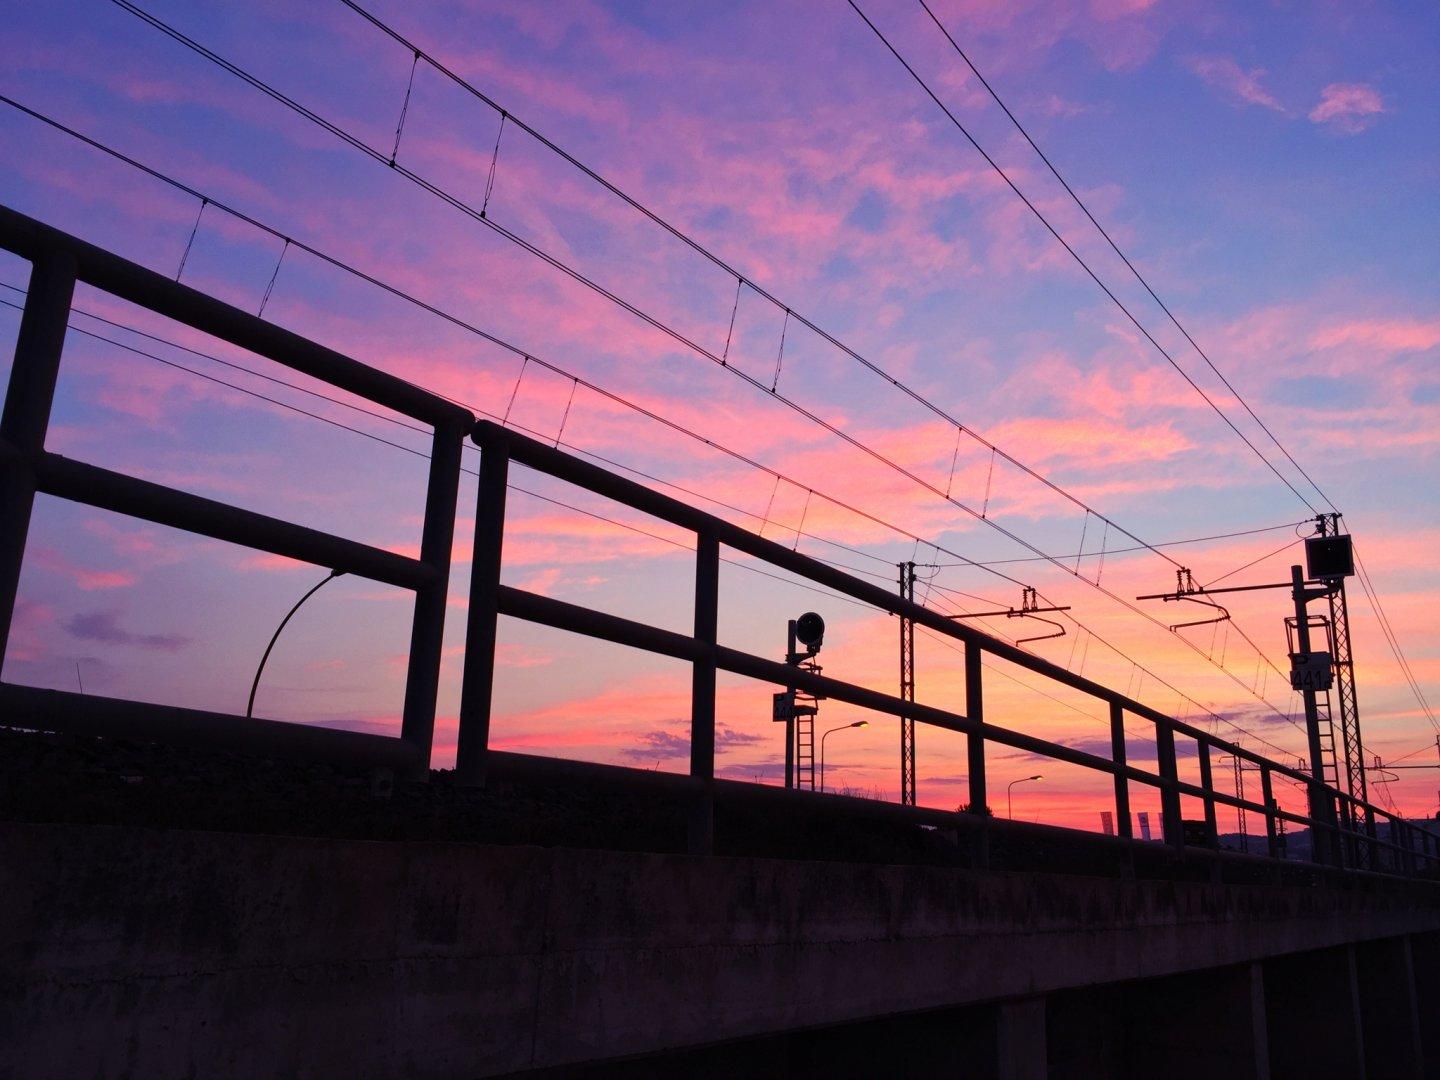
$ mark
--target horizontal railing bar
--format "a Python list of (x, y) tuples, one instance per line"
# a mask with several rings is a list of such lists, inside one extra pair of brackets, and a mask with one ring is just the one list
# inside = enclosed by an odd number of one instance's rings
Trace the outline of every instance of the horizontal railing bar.
[[(688, 636), (507, 586), (500, 587), (497, 603), (501, 614), (690, 662), (705, 655), (708, 649)], [(808, 692), (891, 715), (907, 715), (926, 724), (968, 734), (978, 727), (963, 716), (813, 674), (792, 666), (717, 645), (714, 653), (718, 668), (778, 685), (793, 685)], [(1200, 799), (1212, 797), (1218, 802), (1263, 816), (1267, 811), (1263, 804), (1243, 800), (1222, 791), (1207, 792), (1203, 787), (1176, 779), (1172, 781), (1129, 765), (1118, 767), (1112, 761), (1020, 733), (986, 724), (981, 726), (985, 739), (1111, 775), (1121, 772), (1129, 779), (1160, 789), (1172, 786), (1178, 793)], [(1312, 829), (1318, 826), (1312, 819), (1276, 808), (1275, 815)]]
[(418, 560), (116, 472), (55, 454), (41, 453), (33, 462), (38, 491), (171, 527), (414, 590), (435, 580), (435, 569)]
[[(471, 437), (479, 446), (506, 454), (515, 461), (691, 531), (712, 533), (725, 545), (892, 614), (903, 615), (943, 635), (969, 643), (1025, 669), (1102, 700), (1117, 703), (1127, 711), (1220, 751), (1269, 768), (1272, 773), (1308, 784), (1315, 782), (1308, 774), (1216, 736), (960, 622), (954, 621), (892, 593), (647, 487), (487, 420), (476, 423)], [(1356, 803), (1377, 814), (1385, 812), (1367, 803)], [(1097, 757), (1081, 763), (1099, 769)], [(948, 727), (932, 718), (929, 723)], [(1147, 773), (1136, 776), (1144, 782)]]
[[(763, 658), (723, 646), (714, 647), (715, 665), (724, 670), (781, 686), (793, 686), (813, 694), (895, 716), (907, 716), (930, 725), (965, 734), (978, 734), (997, 743), (1099, 771), (1112, 776), (1118, 773), (1141, 782), (1164, 784), (1161, 778), (1127, 766), (1117, 766), (1113, 761), (995, 725), (975, 723), (967, 717), (809, 672), (798, 667)], [(502, 614), (682, 660), (693, 660), (708, 654), (710, 649), (687, 636), (504, 585), (498, 590), (498, 609)]]
[(369, 366), (105, 250), (0, 205), (0, 246), (32, 261), (44, 251), (59, 249), (72, 253), (77, 262), (79, 279), (104, 291), (403, 414), (430, 424), (459, 425), (468, 430), (475, 417), (466, 409), (395, 376)]
[(232, 750), (324, 762), (404, 769), (418, 758), (416, 748), (398, 738), (366, 733), (56, 690), (0, 682), (0, 715), (5, 725), (89, 736), (163, 742), (204, 748)]
[(505, 453), (515, 461), (691, 531), (711, 531), (725, 545), (878, 608), (910, 619), (946, 636), (976, 645), (1004, 660), (1099, 699), (1116, 702), (1135, 715), (1163, 724), (1188, 737), (1205, 739), (1213, 746), (1304, 779), (1304, 775), (1183, 723), (1136, 700), (957, 621), (947, 619), (932, 610), (848, 574), (661, 493), (489, 421), (478, 421), (471, 437), (478, 445)]
[(691, 637), (502, 584), (497, 591), (497, 607), (500, 614), (681, 660), (693, 661), (704, 656), (708, 648)]

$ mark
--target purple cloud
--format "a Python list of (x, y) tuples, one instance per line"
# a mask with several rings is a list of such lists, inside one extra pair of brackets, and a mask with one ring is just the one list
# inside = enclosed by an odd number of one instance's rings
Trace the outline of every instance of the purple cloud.
[(175, 652), (187, 646), (191, 639), (182, 635), (168, 634), (140, 634), (125, 630), (117, 625), (118, 611), (106, 610), (78, 614), (65, 621), (64, 628), (73, 636), (82, 639), (145, 649)]
[[(656, 729), (639, 735), (642, 746), (623, 750), (624, 756), (636, 760), (652, 760), (688, 756), (690, 749), (690, 740), (688, 736), (661, 729)], [(723, 724), (716, 724), (715, 749), (718, 755), (738, 746), (744, 746), (762, 741), (762, 736), (736, 731)]]

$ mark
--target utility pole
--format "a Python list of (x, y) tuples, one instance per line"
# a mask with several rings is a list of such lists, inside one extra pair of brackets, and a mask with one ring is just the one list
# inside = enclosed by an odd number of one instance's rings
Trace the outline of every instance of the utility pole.
[[(1307, 589), (1303, 567), (1294, 564), (1291, 569), (1291, 587), (1295, 607), (1294, 628), (1297, 646), (1291, 662), (1298, 661), (1296, 669), (1302, 676), (1298, 680), (1304, 704), (1313, 783), (1309, 791), (1310, 816), (1319, 826), (1311, 829), (1312, 856), (1320, 863), (1334, 863), (1339, 853), (1339, 845), (1333, 844), (1335, 836), (1324, 827), (1336, 825), (1334, 803), (1326, 793), (1327, 782), (1321, 733), (1317, 686), (1324, 686), (1328, 690), (1328, 679), (1318, 677), (1312, 680), (1302, 677), (1309, 667), (1310, 649), (1310, 618), (1307, 611), (1308, 600), (1330, 595), (1331, 588)], [(1333, 757), (1333, 733), (1330, 751)]]
[[(1330, 626), (1334, 674), (1339, 707), (1347, 789), (1352, 798), (1368, 803), (1368, 790), (1351, 646), (1344, 577), (1336, 579), (1338, 586), (1329, 596)], [(1320, 515), (1316, 518), (1320, 536), (1338, 537), (1340, 513)]]
[[(1349, 800), (1339, 799), (1340, 814), (1337, 818), (1337, 800), (1326, 788), (1346, 792), (1353, 799), (1365, 799), (1366, 789), (1347, 612), (1343, 593), (1344, 578), (1355, 573), (1350, 536), (1339, 534), (1339, 514), (1317, 516), (1317, 533), (1306, 539), (1306, 568), (1292, 565), (1290, 582), (1228, 587), (1215, 589), (1195, 585), (1189, 570), (1180, 570), (1175, 592), (1143, 595), (1136, 599), (1199, 603), (1220, 611), (1219, 616), (1202, 622), (1228, 621), (1229, 611), (1205, 597), (1219, 594), (1290, 588), (1295, 613), (1285, 620), (1290, 641), (1291, 688), (1302, 693), (1305, 710), (1311, 781), (1309, 788), (1310, 817), (1317, 823), (1311, 836), (1316, 862), (1341, 864), (1347, 845), (1339, 842), (1337, 826), (1356, 833), (1360, 824)], [(1346, 769), (1343, 788), (1330, 706), (1330, 691), (1337, 679), (1344, 681), (1339, 690)], [(1312, 649), (1311, 627), (1328, 631), (1330, 649)], [(1309, 602), (1323, 597), (1329, 603), (1330, 617), (1308, 614)], [(1373, 836), (1373, 823), (1362, 812), (1364, 830)], [(1364, 848), (1355, 842), (1353, 851), (1357, 859)], [(1174, 624), (1172, 630), (1201, 623)]]
[[(948, 620), (991, 617), (1026, 618), (1045, 623), (1054, 629), (1044, 634), (1016, 639), (1015, 645), (1064, 636), (1065, 632), (1063, 625), (1053, 620), (1042, 618), (1039, 613), (1070, 611), (1070, 606), (1039, 606), (1035, 587), (1023, 586), (1021, 607), (945, 615)], [(903, 805), (916, 805), (917, 782), (914, 718), (906, 716), (900, 720), (900, 755), (901, 801)], [(900, 698), (911, 703), (915, 702), (915, 644), (914, 621), (902, 614), (900, 618)], [(900, 597), (913, 603), (915, 599), (916, 562), (898, 562)]]
[[(901, 716), (900, 721), (900, 772), (902, 805), (915, 806), (917, 797), (916, 780), (915, 725), (913, 717)], [(912, 704), (915, 700), (915, 678), (914, 621), (903, 613), (900, 617), (900, 698)], [(898, 563), (900, 594), (903, 599), (913, 603), (915, 593), (916, 565), (913, 561)]]

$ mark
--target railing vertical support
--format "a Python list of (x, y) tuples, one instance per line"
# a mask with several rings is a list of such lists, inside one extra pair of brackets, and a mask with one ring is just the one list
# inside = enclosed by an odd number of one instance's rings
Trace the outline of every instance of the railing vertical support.
[[(972, 848), (972, 863), (977, 867), (989, 866), (989, 827), (990, 811), (988, 803), (985, 744), (983, 734), (971, 733), (967, 737), (969, 803), (972, 812), (981, 818), (981, 827), (977, 830)], [(964, 656), (967, 717), (977, 724), (984, 724), (984, 711), (982, 680), (982, 650), (977, 642), (967, 641), (964, 647)]]
[(43, 448), (54, 397), (77, 269), (75, 259), (69, 253), (49, 252), (38, 257), (33, 264), (0, 425), (0, 436), (18, 455), (0, 466), (0, 662), (4, 657), (13, 616), (36, 487), (31, 461)]
[(431, 759), (449, 582), (463, 441), (468, 432), (455, 425), (436, 425), (428, 477), (420, 556), (422, 561), (435, 572), (436, 578), (416, 591), (402, 720), (402, 738), (419, 751), (411, 779), (427, 780)]
[(1207, 835), (1210, 842), (1218, 847), (1218, 827), (1212, 768), (1211, 747), (1208, 740), (1197, 740), (1197, 749), (1201, 786), (1206, 794), (1204, 800), (1204, 810)]
[(1277, 834), (1275, 810), (1276, 806), (1273, 794), (1273, 786), (1271, 772), (1268, 766), (1262, 764), (1260, 768), (1261, 774), (1262, 800), (1266, 808), (1265, 821), (1267, 840), (1267, 851), (1270, 858), (1280, 858), (1279, 842)]
[(1162, 827), (1165, 843), (1178, 850), (1184, 850), (1184, 830), (1180, 806), (1180, 796), (1177, 788), (1178, 772), (1173, 729), (1164, 722), (1156, 724), (1157, 762), (1161, 780)]
[(460, 707), (455, 779), (462, 785), (479, 786), (485, 783), (494, 676), (500, 578), (509, 462), (509, 452), (503, 438), (492, 438), (483, 443), (476, 510), (462, 693)]
[[(1118, 770), (1114, 775), (1114, 787), (1117, 835), (1127, 839), (1133, 836), (1128, 790), (1128, 778)], [(1117, 766), (1124, 767), (1127, 761), (1126, 738), (1123, 706), (1117, 701), (1112, 700), (1109, 704), (1112, 750), (1112, 759)]]
[(701, 532), (696, 534), (696, 556), (694, 602), (694, 637), (698, 644), (710, 647), (704, 656), (696, 659), (692, 666), (691, 743), (690, 773), (703, 783), (703, 790), (692, 803), (688, 828), (688, 851), (696, 856), (713, 853), (713, 782), (714, 778), (716, 667), (714, 648), (717, 638), (718, 614), (719, 544), (713, 533)]

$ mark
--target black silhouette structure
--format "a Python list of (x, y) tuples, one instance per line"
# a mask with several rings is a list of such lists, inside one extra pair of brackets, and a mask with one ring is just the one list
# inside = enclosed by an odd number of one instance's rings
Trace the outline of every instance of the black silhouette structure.
[[(462, 439), (468, 436), (482, 450), (457, 755), (458, 780), (479, 786), (493, 767), (606, 775), (640, 791), (651, 785), (685, 797), (692, 851), (709, 852), (715, 777), (715, 675), (720, 670), (967, 736), (969, 826), (977, 835), (975, 865), (985, 865), (988, 747), (1009, 747), (1113, 777), (1118, 843), (1131, 844), (1129, 790), (1136, 783), (1160, 791), (1166, 845), (1186, 851), (1181, 797), (1201, 800), (1212, 837), (1217, 805), (1242, 809), (1265, 820), (1269, 855), (1276, 858), (1285, 822), (1333, 839), (1313, 849), (1328, 870), (1343, 874), (1356, 869), (1353, 851), (1362, 850), (1366, 869), (1393, 875), (1420, 875), (1440, 861), (1438, 836), (1285, 764), (1246, 749), (980, 631), (548, 445), (472, 416), (466, 409), (9, 209), (0, 208), (0, 245), (34, 264), (0, 431), (0, 645), (9, 634), (33, 497), (41, 492), (410, 589), (416, 597), (401, 736), (394, 738), (0, 683), (0, 711), (8, 722), (75, 732), (210, 745), (395, 768), (403, 776), (424, 777), (429, 765)], [(430, 425), (434, 433), (420, 558), (413, 559), (49, 453), (44, 444), (73, 288), (82, 281)], [(681, 776), (499, 752), (489, 746), (496, 626), (500, 614), (686, 661), (693, 667), (690, 774)], [(511, 463), (552, 476), (688, 530), (695, 536), (694, 630), (679, 634), (500, 583), (508, 474)], [(959, 642), (965, 647), (966, 696), (964, 712), (895, 696), (716, 643), (720, 547), (724, 546)], [(1111, 715), (1112, 756), (1102, 756), (986, 722), (981, 659), (987, 653), (1107, 703)], [(1261, 774), (1261, 803), (1217, 789), (1209, 765), (1214, 754), (1239, 758)], [(1153, 724), (1158, 751), (1158, 771), (1143, 770), (1126, 761), (1124, 722), (1128, 716)], [(954, 829), (957, 814), (913, 806), (877, 804), (865, 812)], [(1306, 784), (1314, 797), (1308, 815), (1280, 808), (1271, 795), (1276, 780)], [(1176, 739), (1199, 758), (1201, 784), (1180, 779)], [(1346, 820), (1388, 821), (1385, 829), (1337, 837)]]

